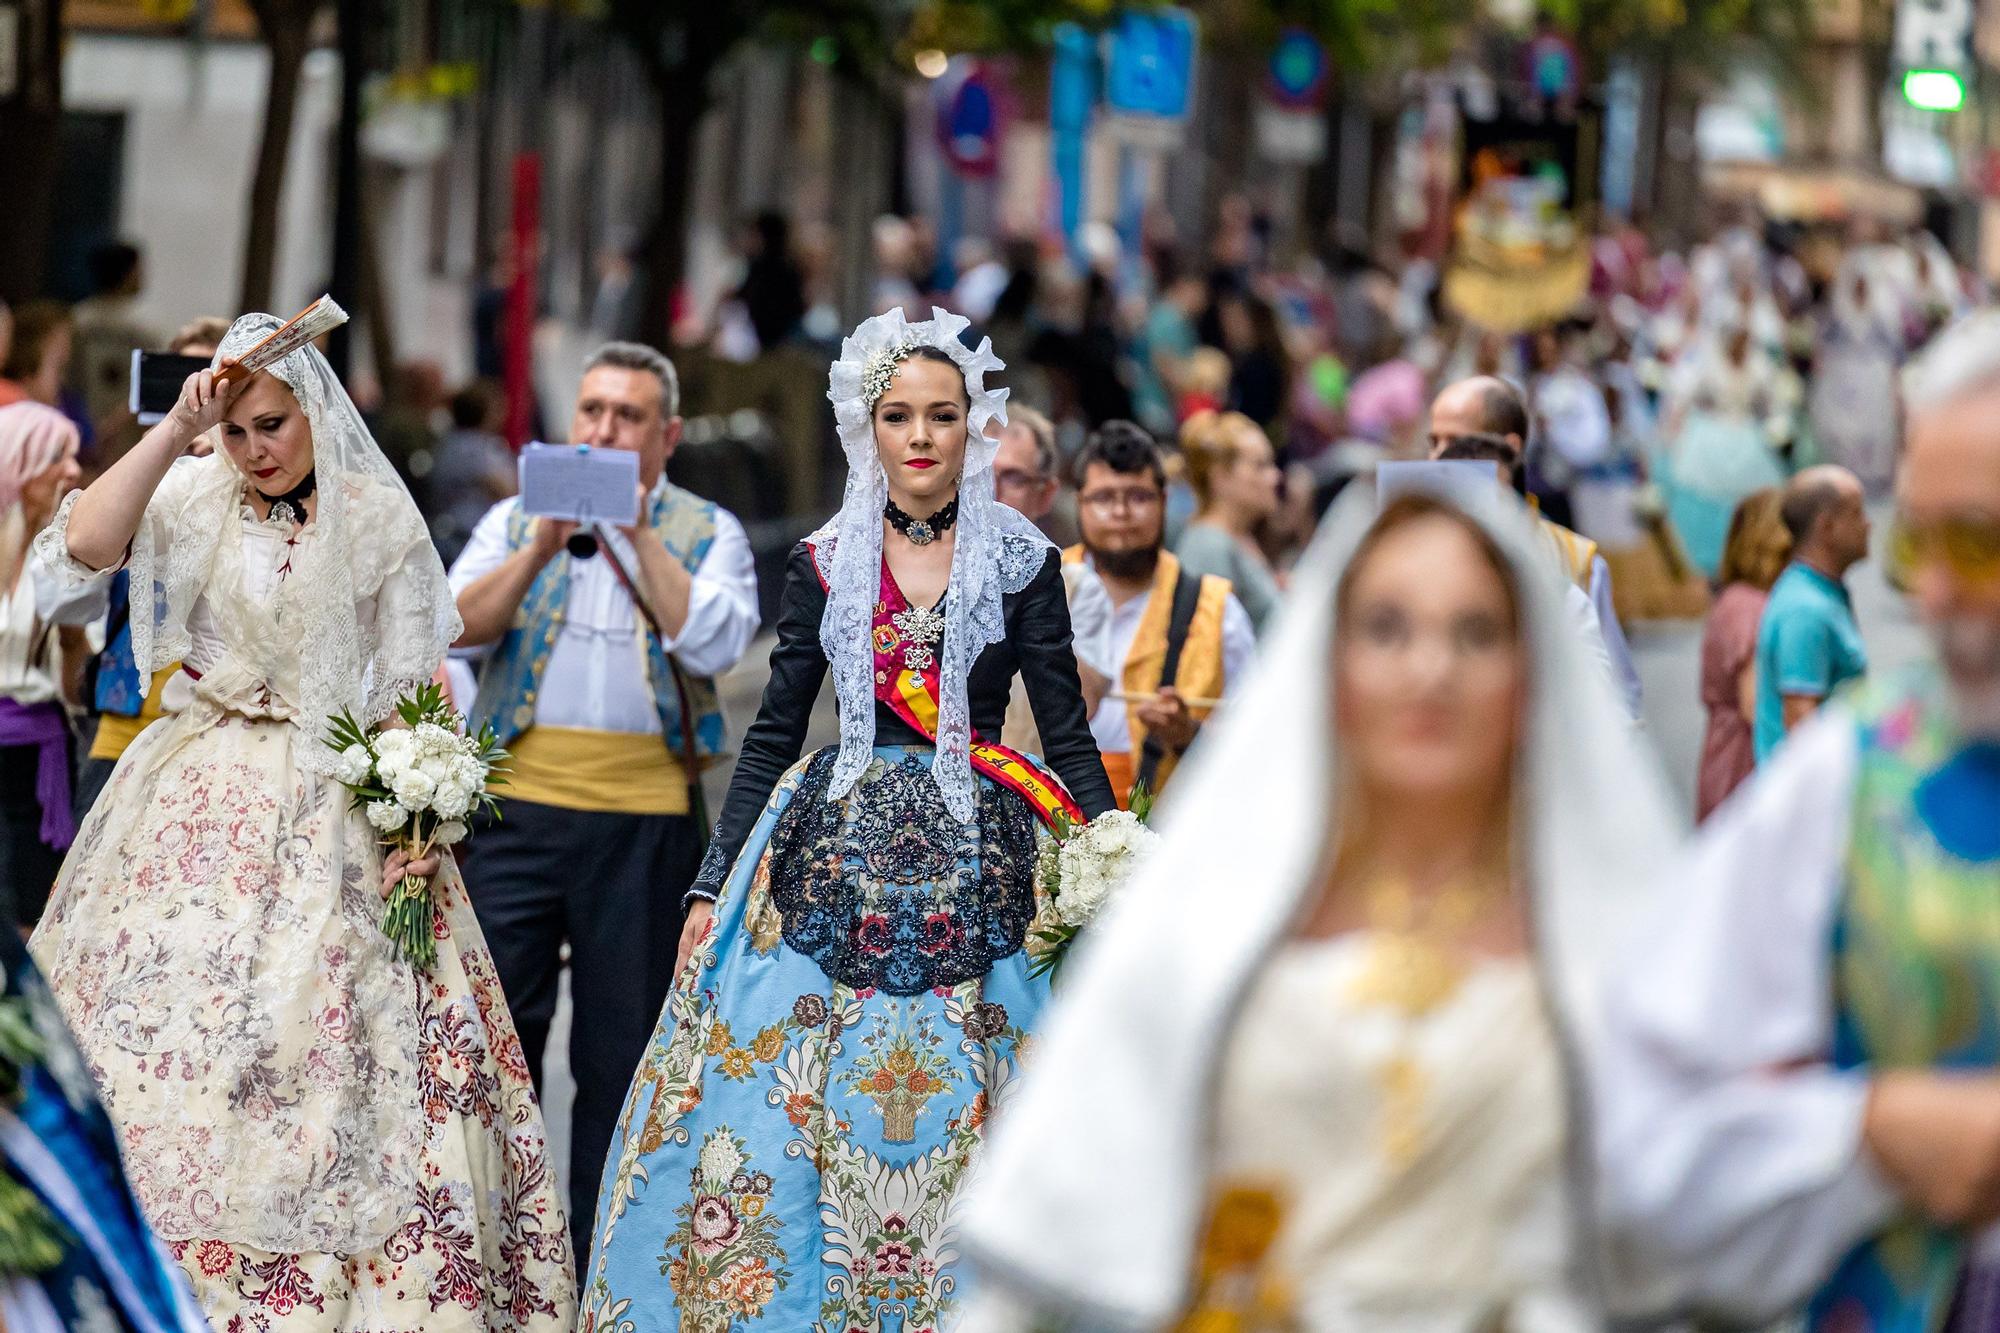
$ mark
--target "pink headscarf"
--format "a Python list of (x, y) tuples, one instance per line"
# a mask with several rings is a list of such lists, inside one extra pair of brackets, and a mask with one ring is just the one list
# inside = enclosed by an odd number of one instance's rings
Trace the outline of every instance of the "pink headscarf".
[(79, 446), (79, 434), (74, 424), (58, 410), (37, 402), (25, 401), (0, 408), (0, 516), (8, 512), (19, 502), (22, 489), (58, 461), (75, 455)]

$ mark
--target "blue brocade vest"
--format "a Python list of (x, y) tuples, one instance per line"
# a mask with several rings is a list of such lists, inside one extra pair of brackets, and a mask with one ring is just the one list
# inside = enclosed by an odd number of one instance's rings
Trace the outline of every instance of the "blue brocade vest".
[[(472, 729), (491, 723), (502, 745), (509, 745), (533, 724), (542, 678), (562, 622), (572, 556), (560, 551), (529, 586), (512, 624), (486, 662), (470, 720)], [(691, 573), (697, 570), (715, 539), (717, 506), (669, 483), (662, 484), (651, 504), (646, 521), (665, 546)], [(681, 702), (671, 662), (656, 636), (645, 634), (647, 673), (666, 745), (677, 755), (683, 753)], [(722, 753), (725, 741), (723, 717), (713, 679), (682, 673), (694, 719), (694, 744), (697, 756), (706, 760)], [(520, 550), (529, 540), (533, 520), (516, 507), (507, 520), (508, 553)]]

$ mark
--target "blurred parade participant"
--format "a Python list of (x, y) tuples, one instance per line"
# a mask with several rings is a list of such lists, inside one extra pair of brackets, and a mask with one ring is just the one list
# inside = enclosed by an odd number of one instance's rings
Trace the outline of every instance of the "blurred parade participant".
[(56, 301), (32, 301), (23, 304), (14, 314), (13, 336), (4, 362), (0, 362), (0, 406), (26, 399), (62, 409), (65, 385), (73, 346), (73, 324), (68, 310)]
[(0, 407), (0, 933), (31, 925), (38, 919), (75, 832), (71, 792), (71, 738), (66, 706), (75, 703), (85, 648), (80, 627), (104, 614), (103, 589), (67, 587), (28, 560), (29, 545), (79, 479), (78, 436), (73, 424), (56, 409), (31, 401)]
[(1069, 563), (1086, 563), (1103, 581), (1113, 604), (1110, 648), (1117, 689), (1096, 708), (1090, 725), (1113, 788), (1123, 806), (1138, 783), (1159, 794), (1214, 707), (1244, 677), (1255, 651), (1255, 628), (1225, 579), (1186, 572), (1166, 546), (1166, 473), (1154, 442), (1132, 422), (1111, 422), (1091, 437), (1075, 460), (1082, 542), (1064, 554)]
[(513, 496), (517, 491), (518, 463), (504, 436), (507, 407), (504, 391), (493, 381), (475, 380), (452, 396), (450, 407), (452, 426), (440, 439), (426, 487), (433, 500), (429, 521), (433, 539), (447, 565), (455, 562), (492, 506)]
[(1185, 363), (1198, 346), (1196, 323), (1207, 301), (1207, 285), (1194, 265), (1171, 262), (1158, 275), (1160, 291), (1132, 348), (1136, 366), (1132, 404), (1139, 422), (1157, 435), (1169, 435), (1182, 417), (1179, 411)]
[(1611, 972), (1597, 1159), (1619, 1254), (1633, 1268), (1626, 1280), (1675, 1295), (1686, 1310), (1757, 1325), (1804, 1310), (1807, 1329), (1986, 1331), (2000, 1302), (2000, 1273), (1988, 1226), (2000, 1213), (2000, 948), (1990, 927), (2000, 886), (2000, 402), (2000, 317), (1985, 311), (1947, 330), (1909, 374), (1910, 432), (1899, 481), (1896, 551), (1937, 657), (1843, 697), (1819, 712), (1713, 821), (1665, 878), (1672, 894)]
[[(995, 499), (1022, 514), (1048, 535), (1052, 510), (1061, 488), (1053, 425), (1042, 412), (1009, 402), (1007, 425), (1001, 430), (993, 464)], [(1111, 602), (1102, 582), (1085, 564), (1065, 564), (1063, 574), (1078, 670), (1087, 711), (1094, 711), (1109, 688), (1114, 668), (1110, 653)], [(1041, 753), (1041, 741), (1024, 681), (1016, 677), (1002, 732), (1002, 741), (1008, 748), (1030, 754)]]
[(172, 1254), (155, 1237), (127, 1180), (117, 1138), (57, 1005), (16, 933), (0, 928), (0, 1323), (11, 1333), (210, 1333)]
[(1595, 489), (1614, 486), (1620, 476), (1610, 413), (1601, 387), (1584, 366), (1581, 340), (1572, 333), (1551, 328), (1539, 331), (1534, 340), (1537, 369), (1529, 394), (1538, 428), (1531, 458), (1529, 489), (1539, 497), (1552, 518), (1567, 527), (1580, 528), (1576, 516), (1580, 508), (1595, 512), (1604, 506)]
[[(993, 499), (994, 424), (1008, 393), (985, 382), (1001, 363), (959, 340), (967, 321), (942, 311), (912, 326), (896, 311), (861, 324), (830, 369), (830, 394), (850, 471), (840, 514), (791, 554), (770, 677), (690, 906), (683, 970), (633, 1082), (618, 1143), (605, 1167), (582, 1330), (723, 1329), (742, 1319), (780, 1330), (950, 1327), (961, 1275), (950, 1248), (956, 1190), (1011, 1082), (1050, 983), (1030, 974), (1029, 931), (1048, 902), (1035, 883), (1040, 830), (1062, 815), (1082, 821), (1113, 805), (1085, 723), (1057, 552), (1029, 522)], [(973, 737), (997, 733), (1014, 675), (1024, 675), (1054, 772)], [(798, 763), (816, 698), (830, 669), (840, 710), (840, 742)]]
[(1782, 483), (1786, 472), (1779, 450), (1791, 443), (1800, 387), (1791, 370), (1754, 341), (1748, 327), (1735, 321), (1701, 338), (1675, 363), (1664, 435), (1669, 454), (1669, 510), (1694, 562), (1711, 578), (1719, 565), (1728, 523), (1737, 502), (1753, 491)]
[(1757, 695), (1756, 657), (1759, 628), (1769, 592), (1788, 562), (1793, 540), (1783, 521), (1780, 489), (1768, 488), (1744, 498), (1734, 513), (1717, 578), (1720, 589), (1704, 626), (1700, 663), (1700, 697), (1708, 716), (1698, 771), (1696, 806), (1698, 820), (1704, 820), (1755, 770), (1756, 756), (1753, 733)]
[[(309, 346), (230, 384), (208, 369), (190, 377), (173, 412), (86, 490), (71, 497), (36, 542), (36, 557), (72, 586), (104, 581), (121, 564), (154, 596), (132, 623), (135, 661), (143, 673), (182, 659), (195, 683), (192, 703), (134, 740), (77, 837), (33, 944), (132, 1157), (133, 1183), (158, 1233), (171, 1243), (214, 1326), (283, 1333), (387, 1327), (556, 1333), (574, 1318), (569, 1241), (545, 1155), (545, 1131), (479, 928), (449, 858), (384, 855), (375, 831), (331, 775), (340, 756), (324, 739), (336, 714), (379, 723), (405, 693), (429, 683), (460, 623), (421, 517), (322, 355)], [(378, 895), (407, 876), (435, 880), (436, 961), (419, 972), (381, 930)], [(270, 336), (282, 321), (255, 313), (235, 322), (218, 351), (218, 367)], [(207, 458), (183, 458), (197, 438), (219, 428), (222, 446)]]
[(1227, 293), (1216, 303), (1223, 348), (1230, 356), (1232, 365), (1229, 406), (1272, 434), (1282, 438), (1282, 418), (1289, 402), (1293, 370), (1276, 311), (1269, 300), (1254, 291), (1242, 290)]
[(748, 538), (734, 515), (668, 481), (665, 470), (681, 438), (679, 387), (674, 365), (650, 346), (613, 342), (592, 355), (581, 382), (569, 432), (571, 443), (638, 453), (639, 521), (579, 535), (577, 524), (529, 516), (515, 498), (489, 509), (450, 574), (465, 628), (459, 647), (485, 648), (470, 725), (491, 724), (512, 756), (499, 812), (480, 815), (463, 857), (465, 878), (519, 1029), (528, 1069), (539, 1083), (567, 949), (575, 1012), (568, 1057), (577, 1084), (568, 1180), (578, 1255), (586, 1254), (596, 1186), (624, 1094), (669, 989), (683, 922), (682, 898), (699, 867), (709, 823), (699, 807), (701, 768), (723, 753), (726, 731), (714, 680), (740, 660), (759, 622), (755, 574)]
[[(1519, 392), (1502, 379), (1482, 375), (1447, 386), (1432, 403), (1430, 414), (1430, 458), (1437, 460), (1475, 460), (1495, 462), (1505, 485), (1519, 495), (1525, 488), (1523, 457), (1530, 424), (1527, 408)], [(1617, 614), (1610, 572), (1594, 542), (1537, 513), (1534, 524), (1558, 569), (1586, 596), (1611, 668), (1632, 717), (1639, 717), (1643, 689)]]
[(135, 310), (146, 281), (143, 254), (132, 245), (116, 242), (96, 247), (88, 257), (93, 294), (74, 308), (74, 350), (69, 377), (83, 396), (84, 408), (93, 424), (101, 434), (128, 410), (132, 351), (158, 346), (159, 334), (146, 326)]
[(1295, 576), (1293, 609), (1178, 792), (1161, 848), (1090, 933), (1020, 1098), (1006, 1114), (967, 1210), (964, 1243), (982, 1275), (963, 1333), (1058, 1329), (1424, 1330), (1497, 1328), (1552, 1333), (1602, 1328), (1604, 1311), (1591, 1279), (1599, 1241), (1584, 1164), (1589, 1096), (1573, 1053), (1593, 1036), (1605, 950), (1640, 904), (1628, 870), (1671, 851), (1671, 807), (1612, 695), (1580, 648), (1540, 542), (1518, 507), (1498, 492), (1464, 510), (1422, 494), (1399, 497), (1380, 514), (1360, 487), (1345, 494)]
[(1757, 762), (1764, 762), (1789, 733), (1827, 702), (1842, 685), (1866, 673), (1866, 653), (1844, 579), (1847, 571), (1868, 555), (1870, 528), (1861, 487), (1851, 473), (1828, 464), (1799, 474), (1783, 489), (1781, 518), (1792, 539), (1791, 560), (1772, 588), (1761, 618), (1756, 642), (1754, 739)]
[(1823, 457), (1852, 471), (1872, 494), (1885, 490), (1893, 477), (1900, 427), (1897, 373), (1905, 343), (1899, 304), (1886, 284), (1872, 277), (1860, 254), (1846, 257), (1834, 280), (1820, 327), (1809, 396), (1809, 415), (1814, 441)]
[[(89, 751), (79, 773), (75, 805), (79, 822), (88, 814), (126, 749), (143, 729), (159, 719), (170, 708), (184, 708), (191, 694), (191, 684), (183, 676), (176, 685), (178, 662), (143, 677), (134, 662), (128, 570), (120, 569), (109, 584), (103, 649), (97, 660), (89, 701), (99, 718)], [(205, 316), (180, 329), (165, 349), (171, 353), (212, 359), (228, 329), (228, 320)], [(202, 457), (214, 452), (215, 432), (210, 431), (189, 448), (190, 456)]]
[(1182, 423), (1201, 414), (1225, 410), (1230, 397), (1231, 367), (1227, 353), (1218, 348), (1203, 346), (1194, 349), (1184, 361), (1179, 382), (1180, 394), (1177, 403), (1177, 422)]
[(1201, 414), (1186, 421), (1180, 433), (1181, 450), (1200, 509), (1173, 545), (1183, 571), (1192, 576), (1212, 575), (1228, 582), (1259, 635), (1266, 629), (1281, 597), (1279, 578), (1258, 542), (1258, 528), (1279, 513), (1281, 476), (1268, 435), (1243, 413)]

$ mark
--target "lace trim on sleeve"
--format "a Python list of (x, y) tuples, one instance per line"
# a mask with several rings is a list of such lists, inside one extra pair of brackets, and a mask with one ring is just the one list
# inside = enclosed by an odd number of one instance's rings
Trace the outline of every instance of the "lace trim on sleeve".
[(124, 566), (124, 561), (101, 570), (93, 569), (75, 558), (69, 549), (67, 531), (73, 509), (84, 493), (78, 489), (65, 497), (53, 519), (35, 537), (32, 544), (33, 556), (55, 577), (62, 592), (71, 593), (108, 579)]

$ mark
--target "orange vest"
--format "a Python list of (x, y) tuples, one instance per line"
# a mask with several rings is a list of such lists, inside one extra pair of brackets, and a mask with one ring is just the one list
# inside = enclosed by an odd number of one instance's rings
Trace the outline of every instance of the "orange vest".
[[(1103, 761), (1122, 808), (1128, 805), (1147, 731), (1138, 716), (1136, 701), (1152, 698), (1162, 683), (1175, 591), (1182, 567), (1174, 554), (1162, 550), (1148, 603), (1120, 673), (1118, 688), (1125, 695), (1131, 750), (1123, 754), (1103, 753)], [(1223, 654), (1223, 618), (1232, 587), (1228, 580), (1205, 574), (1172, 683), (1184, 698), (1217, 699), (1225, 686)], [(1153, 785), (1156, 796), (1166, 784), (1179, 758), (1170, 752), (1161, 758)], [(1064, 563), (1082, 563), (1086, 553), (1079, 545), (1064, 552)], [(1206, 721), (1210, 708), (1191, 708), (1196, 721)]]

